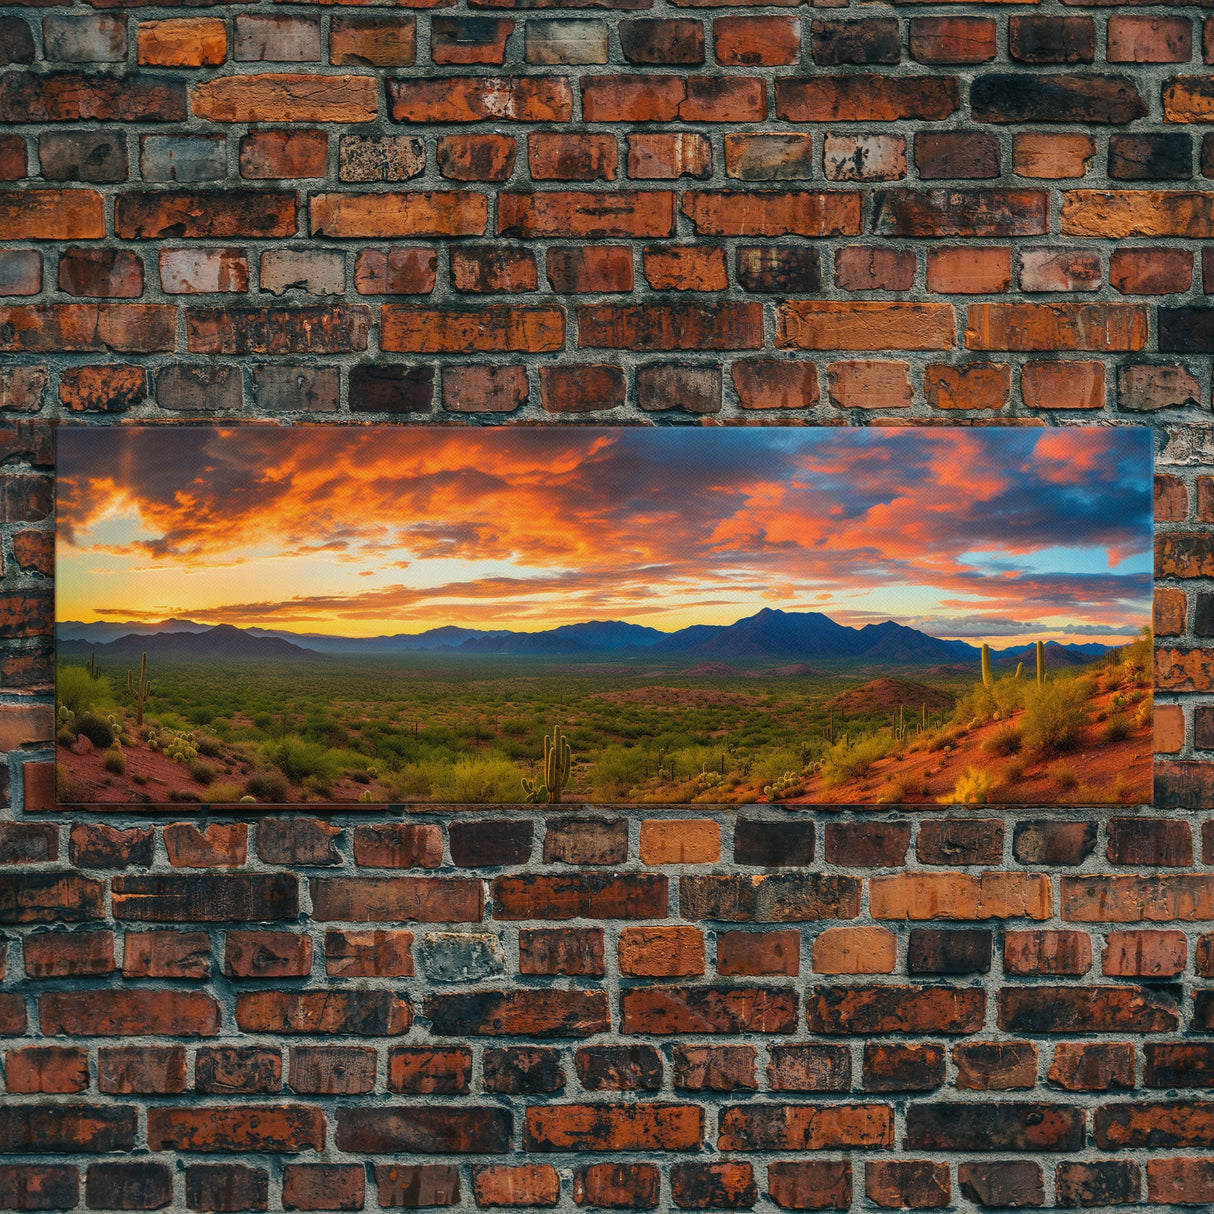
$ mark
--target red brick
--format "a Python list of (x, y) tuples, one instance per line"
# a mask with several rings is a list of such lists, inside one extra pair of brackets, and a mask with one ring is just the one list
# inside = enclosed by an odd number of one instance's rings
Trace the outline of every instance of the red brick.
[(71, 71), (57, 71), (39, 75), (18, 70), (0, 77), (0, 122), (27, 123), (97, 121), (181, 123), (186, 120), (186, 90), (183, 82), (133, 73), (103, 76)]
[(222, 191), (137, 191), (118, 195), (115, 206), (115, 235), (124, 240), (137, 240), (169, 236), (190, 239), (230, 236), (251, 237), (295, 236), (297, 201), (294, 192), (242, 189)]
[(962, 16), (958, 17), (913, 17), (909, 24), (909, 47), (912, 57), (920, 63), (933, 64), (976, 64), (989, 62), (996, 57), (996, 22), (989, 17)]
[(584, 77), (582, 81), (583, 119), (588, 122), (663, 122), (676, 121), (728, 123), (762, 121), (766, 116), (766, 96), (762, 79), (741, 76), (719, 77), (660, 75), (619, 75), (614, 76)]
[(549, 248), (546, 259), (546, 271), (548, 280), (553, 290), (561, 294), (626, 292), (633, 290), (633, 263), (631, 249), (625, 246), (589, 246), (581, 248), (571, 247)]
[(897, 1209), (933, 1209), (948, 1206), (951, 1202), (951, 1186), (949, 1164), (920, 1160), (874, 1160), (865, 1163), (865, 1196), (880, 1208)]
[[(1214, 1203), (1214, 1158), (1154, 1158), (1147, 1161), (1147, 1197), (1152, 1203), (1194, 1205)], [(1136, 1187), (1132, 1200), (1137, 1198), (1138, 1192)]]
[(355, 828), (353, 842), (355, 863), (360, 866), (383, 868), (409, 868), (418, 867), (430, 869), (441, 866), (443, 857), (443, 840), (441, 828), (434, 824), (390, 823), (383, 825), (359, 826)]
[(703, 935), (698, 928), (678, 926), (627, 927), (621, 932), (618, 949), (620, 972), (631, 976), (654, 977), (682, 976), (701, 974), (705, 971), (705, 956)]
[(116, 969), (113, 932), (107, 930), (65, 931), (34, 932), (23, 939), (24, 967), (29, 978), (84, 977), (112, 973)]
[(176, 308), (164, 305), (100, 303), (91, 304), (12, 305), (0, 308), (0, 351), (58, 351), (147, 353), (173, 350), (176, 345)]
[(757, 1200), (758, 1192), (751, 1163), (731, 1161), (705, 1163), (681, 1162), (672, 1165), (670, 1175), (672, 1196), (676, 1206), (683, 1209), (735, 1209), (752, 1207)]
[(164, 931), (127, 932), (124, 936), (123, 977), (201, 979), (210, 977), (210, 940), (206, 932)]
[(528, 1151), (630, 1151), (695, 1150), (701, 1146), (704, 1134), (704, 1110), (696, 1106), (673, 1104), (634, 1103), (624, 1104), (597, 1103), (592, 1105), (554, 1104), (527, 1107), (523, 1143)]
[(757, 976), (771, 974), (797, 976), (800, 972), (800, 932), (786, 931), (759, 933), (728, 931), (717, 934), (716, 964), (717, 972), (724, 975)]
[(835, 285), (846, 291), (869, 290), (908, 291), (913, 285), (916, 266), (915, 256), (911, 251), (891, 249), (880, 246), (864, 246), (850, 245), (837, 251), (835, 259)]
[(674, 180), (684, 176), (703, 178), (710, 174), (712, 162), (711, 146), (706, 136), (693, 132), (627, 133), (627, 176), (633, 179), (660, 180)]
[(478, 1208), (554, 1206), (559, 1203), (561, 1188), (559, 1174), (553, 1166), (544, 1164), (524, 1164), (515, 1166), (499, 1164), (474, 1167), (472, 1176), (474, 1197)]
[(673, 1048), (674, 1072), (674, 1087), (679, 1090), (728, 1092), (737, 1089), (753, 1089), (757, 1088), (756, 1071), (756, 1052), (754, 1046), (688, 1046), (676, 1044)]
[(348, 194), (325, 193), (312, 195), (309, 201), (310, 228), (313, 236), (390, 238), (483, 235), (487, 219), (487, 204), (484, 196), (470, 191), (436, 191), (408, 193)]
[(510, 1111), (499, 1107), (430, 1105), (347, 1106), (337, 1108), (335, 1143), (340, 1150), (362, 1154), (446, 1153), (502, 1154), (509, 1148), (512, 1119)]
[(490, 412), (495, 413), (510, 412), (526, 403), (529, 395), (526, 368), (521, 366), (463, 366), (443, 368), (442, 393), (443, 409), (464, 413)]
[(658, 364), (639, 368), (636, 377), (638, 406), (644, 411), (678, 409), (693, 413), (716, 413), (722, 409), (722, 378), (720, 370), (714, 367), (696, 367)]
[(1053, 1061), (1048, 1075), (1049, 1083), (1070, 1091), (1103, 1091), (1134, 1088), (1135, 1084), (1135, 1049), (1131, 1043), (1085, 1042), (1081, 1043), (1061, 1042), (1055, 1048)]
[(519, 958), (520, 974), (556, 974), (602, 976), (604, 972), (604, 934), (601, 928), (523, 929), (519, 932)]
[(938, 132), (922, 131), (914, 136), (914, 161), (920, 180), (957, 179), (990, 179), (1000, 177), (1000, 156), (998, 140), (995, 136), (985, 132), (956, 131)]
[(583, 305), (578, 307), (578, 342), (580, 347), (662, 351), (687, 349), (708, 350), (753, 349), (762, 346), (762, 305), (749, 303), (669, 303), (668, 304), (617, 304)]
[(216, 66), (224, 62), (227, 52), (226, 23), (214, 18), (171, 18), (138, 22), (137, 59), (140, 65), (171, 67), (191, 67)]
[(48, 1046), (28, 1046), (8, 1051), (5, 1057), (4, 1071), (6, 1088), (9, 1093), (43, 1093), (52, 1094), (75, 1093), (87, 1090), (89, 1083), (88, 1053), (80, 1047)]
[(79, 1181), (78, 1168), (73, 1165), (52, 1165), (20, 1163), (0, 1165), (0, 1208), (16, 1210), (29, 1209), (71, 1209), (79, 1202)]
[(800, 54), (800, 23), (798, 18), (781, 16), (757, 17), (715, 17), (712, 24), (716, 62), (726, 66), (766, 66), (795, 64)]
[(697, 233), (704, 236), (772, 236), (795, 235), (806, 236), (859, 235), (862, 223), (860, 194), (853, 192), (795, 192), (718, 190), (714, 191), (689, 191), (684, 194), (681, 209), (691, 220)]
[(726, 172), (728, 176), (749, 181), (766, 181), (808, 179), (814, 175), (812, 136), (806, 133), (782, 134), (727, 134), (724, 141), (725, 149)]
[(938, 1033), (963, 1034), (975, 1032), (981, 1027), (986, 1005), (985, 993), (981, 990), (886, 985), (882, 986), (811, 987), (807, 999), (807, 1021), (811, 1032), (829, 1034), (852, 1033)]
[[(342, 14), (332, 17), (329, 36), (329, 61), (335, 65), (387, 67), (413, 65), (416, 55), (416, 18), (396, 14), (386, 17), (373, 16), (369, 17)], [(437, 36), (441, 43), (441, 32)]]
[(442, 176), (451, 180), (464, 181), (505, 181), (512, 173), (517, 153), (517, 145), (514, 139), (498, 134), (441, 135), (436, 144), (437, 165)]
[(187, 1107), (156, 1107), (148, 1109), (148, 1146), (153, 1151), (193, 1151), (223, 1153), (244, 1151), (293, 1153), (325, 1147), (325, 1119), (321, 1109), (304, 1105), (243, 1105), (229, 1106), (194, 1105)]
[(365, 1202), (365, 1174), (362, 1164), (289, 1164), (284, 1167), (282, 1198), (284, 1210), (362, 1210)]
[(674, 195), (667, 191), (640, 191), (618, 190), (613, 192), (536, 191), (525, 193), (502, 192), (498, 197), (497, 231), (499, 235), (529, 238), (548, 236), (606, 238), (671, 236), (674, 230)]
[(957, 1072), (955, 1086), (962, 1089), (989, 1091), (994, 1090), (1030, 1089), (1036, 1086), (1037, 1068), (1037, 1049), (1031, 1042), (968, 1042), (954, 1046), (952, 1053)]
[(896, 77), (864, 73), (776, 79), (776, 109), (778, 117), (790, 122), (881, 122), (902, 119), (941, 120), (955, 112), (959, 104), (958, 86), (956, 78), (939, 76)]
[(1053, 180), (1083, 177), (1087, 170), (1088, 163), (1096, 153), (1096, 142), (1091, 136), (1079, 133), (1020, 132), (1013, 136), (1013, 167), (1016, 175), (1027, 178)]
[(410, 1092), (420, 1094), (463, 1094), (469, 1092), (472, 1073), (472, 1052), (465, 1047), (449, 1048), (399, 1047), (389, 1051), (387, 1089), (394, 1092)]
[(816, 1210), (823, 1209), (846, 1210), (851, 1209), (852, 1189), (851, 1164), (845, 1161), (773, 1161), (768, 1166), (768, 1188), (772, 1201), (781, 1208), (799, 1210)]
[(410, 294), (429, 294), (436, 285), (437, 251), (432, 248), (417, 248), (406, 246), (396, 246), (388, 249), (363, 249), (356, 255), (354, 271), (354, 285), (357, 292), (364, 295), (385, 294), (395, 295)]
[(834, 974), (891, 973), (896, 966), (897, 940), (893, 933), (880, 926), (826, 928), (815, 937), (812, 948), (812, 965), (815, 973)]
[(949, 409), (982, 409), (997, 410), (1009, 403), (1011, 391), (1011, 367), (1006, 364), (974, 363), (961, 366), (930, 364), (924, 370), (924, 391), (928, 403), (932, 408)]
[(410, 305), (386, 304), (381, 309), (380, 345), (382, 350), (426, 353), (457, 352), (517, 351), (538, 353), (560, 350), (564, 343), (565, 316), (561, 308), (549, 306), (528, 307), (506, 304), (460, 309), (436, 309)]
[(623, 57), (630, 63), (646, 65), (679, 64), (693, 65), (703, 63), (705, 58), (704, 31), (700, 21), (683, 19), (668, 20), (628, 20), (620, 20), (618, 30)]
[(881, 360), (831, 362), (827, 367), (827, 386), (830, 403), (837, 408), (907, 408), (911, 406), (913, 393), (909, 379), (909, 365), (903, 361)]
[(195, 1089), (200, 1092), (225, 1094), (238, 1093), (274, 1093), (282, 1089), (282, 1055), (275, 1049), (228, 1047), (204, 1047), (197, 1051), (195, 1065)]
[(498, 121), (567, 123), (572, 115), (572, 96), (569, 81), (555, 77), (469, 77), (393, 80), (388, 81), (389, 115), (395, 122), (436, 123)]
[(163, 835), (170, 862), (173, 866), (188, 867), (236, 867), (244, 864), (247, 857), (247, 825), (243, 823), (227, 823), (213, 822), (203, 830), (191, 823), (176, 823), (164, 826)]
[(359, 304), (334, 304), (325, 307), (267, 308), (191, 308), (186, 313), (187, 348), (192, 352), (209, 354), (288, 353), (343, 353), (366, 349), (371, 317), (370, 308)]
[(289, 1075), (288, 1082), (293, 1091), (302, 1093), (350, 1095), (370, 1092), (376, 1084), (377, 1052), (370, 1048), (330, 1046), (314, 1047), (294, 1047), (290, 1048)]
[(1188, 866), (1193, 864), (1193, 848), (1190, 828), (1187, 822), (1165, 819), (1114, 818), (1109, 820), (1106, 829), (1108, 840), (1106, 855), (1111, 863), (1138, 866)]
[(320, 178), (326, 176), (328, 137), (322, 130), (270, 130), (253, 131), (241, 137), (239, 144), (239, 164), (241, 177), (255, 179), (281, 179)]
[(327, 931), (325, 937), (326, 972), (333, 977), (411, 976), (414, 972), (411, 950), (413, 935), (409, 932), (376, 929), (367, 931)]
[(231, 976), (257, 978), (290, 977), (305, 977), (310, 973), (312, 958), (312, 941), (308, 936), (286, 931), (230, 931), (226, 934), (224, 969)]
[(807, 1045), (771, 1045), (769, 1051), (771, 1060), (767, 1069), (768, 1087), (777, 1091), (814, 1092), (847, 1091), (851, 1085), (851, 1059), (848, 1047), (834, 1044), (811, 1044)]
[(795, 1030), (796, 1002), (791, 990), (774, 988), (712, 987), (651, 987), (622, 991), (620, 999), (622, 1032), (664, 1034), (683, 1032), (711, 1033), (766, 1032), (790, 1032)]
[(1192, 284), (1193, 264), (1190, 250), (1165, 248), (1117, 248), (1111, 254), (1109, 281), (1114, 288), (1123, 294), (1168, 294), (1188, 291)]
[(165, 1164), (128, 1160), (120, 1163), (93, 1163), (88, 1166), (86, 1175), (85, 1200), (90, 1209), (159, 1209), (171, 1204), (173, 1193), (172, 1171)]
[(694, 245), (650, 246), (644, 250), (644, 273), (649, 285), (656, 290), (683, 290), (716, 291), (726, 290), (728, 284), (724, 250)]
[(573, 1182), (573, 1196), (576, 1203), (598, 1208), (637, 1209), (653, 1209), (658, 1205), (661, 1180), (659, 1170), (653, 1163), (606, 1163), (582, 1166), (575, 1171)]
[(265, 1170), (233, 1164), (188, 1165), (185, 1169), (186, 1204), (190, 1210), (231, 1212), (250, 1210), (267, 1210), (269, 1173)]
[(411, 1165), (376, 1165), (375, 1172), (378, 1197), (381, 1205), (387, 1208), (396, 1206), (421, 1207), (458, 1205), (460, 1198), (460, 1174), (457, 1166), (442, 1164), (415, 1164)]
[(313, 77), (305, 74), (277, 73), (273, 74), (215, 77), (194, 85), (191, 100), (195, 116), (214, 122), (242, 123), (259, 122), (320, 122), (353, 123), (374, 121), (377, 117), (376, 80), (367, 75), (344, 75), (326, 76), (326, 89), (316, 90)]
[(820, 402), (817, 369), (813, 363), (769, 360), (744, 360), (733, 364), (731, 375), (740, 406), (747, 409), (787, 408), (801, 409), (814, 407)]
[(606, 1030), (609, 1024), (606, 996), (600, 991), (547, 991), (543, 1000), (537, 1001), (528, 990), (498, 990), (429, 995), (425, 1002), (425, 1013), (431, 1022), (433, 1035), (466, 1037), (470, 1035), (578, 1037), (590, 1036)]
[(1109, 20), (1107, 34), (1107, 60), (1112, 63), (1187, 63), (1192, 57), (1192, 26), (1188, 17), (1134, 16), (1113, 14)]
[(1140, 1199), (1142, 1183), (1140, 1165), (1130, 1160), (1097, 1160), (1089, 1163), (1060, 1163), (1057, 1170), (1056, 1189), (1058, 1202), (1073, 1206), (1101, 1206), (1107, 1204), (1135, 1203)]
[(406, 1032), (412, 1021), (412, 1011), (408, 1002), (387, 990), (368, 990), (364, 991), (328, 990), (304, 991), (261, 990), (238, 994), (235, 1007), (236, 1023), (245, 1032), (262, 1032), (388, 1036)]
[(1070, 303), (1044, 304), (1016, 303), (969, 304), (965, 338), (967, 349), (1012, 351), (1071, 350), (1107, 352), (1140, 350), (1146, 345), (1147, 321), (1145, 308), (1132, 304)]
[(1175, 1031), (1179, 1025), (1174, 993), (1165, 988), (1117, 986), (1091, 987), (1023, 987), (1005, 987), (998, 995), (1000, 1027), (1015, 1032), (1158, 1032)]
[(585, 364), (565, 366), (543, 366), (539, 369), (541, 400), (544, 410), (555, 413), (596, 411), (621, 407), (625, 402), (626, 387), (623, 369), (616, 366)]
[(533, 180), (610, 181), (616, 179), (618, 156), (617, 142), (614, 135), (598, 133), (531, 132), (528, 136), (528, 169)]
[(747, 1105), (723, 1107), (720, 1113), (720, 1131), (717, 1146), (720, 1151), (821, 1150), (855, 1147), (892, 1146), (894, 1132), (892, 1108), (884, 1104), (835, 1104), (829, 1105), (752, 1103)]
[(220, 1008), (212, 996), (202, 992), (165, 990), (111, 989), (107, 990), (46, 992), (39, 996), (39, 1012), (43, 1035), (88, 1036), (164, 1035), (169, 1036), (214, 1036), (219, 1032)]
[(1070, 408), (1099, 409), (1105, 405), (1105, 376), (1103, 364), (1095, 362), (1027, 362), (1022, 369), (1020, 384), (1022, 397), (1026, 406), (1033, 408)]
[(946, 1059), (944, 1047), (933, 1043), (911, 1044), (880, 1044), (870, 1043), (865, 1045), (863, 1059), (863, 1087), (866, 1092), (886, 1092), (931, 1091), (943, 1085), (945, 1078)]
[(840, 302), (800, 301), (778, 304), (777, 309), (777, 330), (775, 342), (777, 348), (828, 350), (949, 349), (955, 344), (955, 319), (952, 307), (946, 304), (867, 301)]
[(436, 16), (431, 19), (431, 58), (435, 64), (485, 64), (496, 65), (504, 62), (507, 42), (515, 27), (515, 21), (507, 19), (444, 17)]
[(64, 368), (60, 374), (59, 396), (61, 403), (74, 412), (119, 412), (143, 403), (148, 398), (147, 371), (143, 366), (110, 363), (101, 365)]

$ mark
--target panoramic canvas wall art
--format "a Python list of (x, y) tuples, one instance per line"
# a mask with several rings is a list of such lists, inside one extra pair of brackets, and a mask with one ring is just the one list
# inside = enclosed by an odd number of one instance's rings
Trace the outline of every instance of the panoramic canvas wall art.
[(1147, 428), (471, 428), (62, 425), (57, 435), (57, 767), (59, 803), (100, 805), (361, 803), (1141, 804), (1151, 799), (1152, 442)]

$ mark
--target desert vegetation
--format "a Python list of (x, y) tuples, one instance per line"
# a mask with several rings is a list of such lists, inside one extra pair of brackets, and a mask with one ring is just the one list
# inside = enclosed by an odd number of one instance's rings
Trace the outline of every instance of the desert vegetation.
[(623, 662), (573, 665), (545, 659), (421, 655), (375, 659), (327, 657), (307, 664), (165, 661), (118, 665), (61, 663), (57, 680), (60, 801), (197, 803), (618, 801), (664, 803), (781, 802), (871, 803), (1120, 802), (1149, 798), (1150, 640), (1146, 637), (1098, 664), (1072, 671), (993, 674), (987, 656), (974, 674), (835, 670), (798, 678), (762, 670), (725, 677)]

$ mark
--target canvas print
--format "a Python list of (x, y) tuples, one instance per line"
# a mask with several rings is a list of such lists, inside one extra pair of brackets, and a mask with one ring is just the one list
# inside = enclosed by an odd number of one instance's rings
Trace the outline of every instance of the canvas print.
[(1151, 798), (1152, 443), (1147, 428), (440, 427), (63, 425), (57, 434), (57, 775), (60, 804), (424, 804), (429, 803), (1131, 804)]

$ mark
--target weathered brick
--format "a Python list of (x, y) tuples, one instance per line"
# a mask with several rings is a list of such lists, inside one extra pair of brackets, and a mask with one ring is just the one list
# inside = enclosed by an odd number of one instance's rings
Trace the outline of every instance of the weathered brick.
[(1072, 1106), (1028, 1102), (966, 1103), (940, 1102), (911, 1105), (907, 1111), (906, 1147), (913, 1149), (973, 1151), (1005, 1150), (1074, 1152), (1082, 1146), (1084, 1124), (1083, 1111)]
[(658, 1205), (661, 1182), (660, 1172), (653, 1163), (606, 1163), (581, 1166), (573, 1174), (573, 1197), (577, 1204), (603, 1208), (653, 1209)]
[(227, 52), (226, 24), (220, 19), (183, 17), (139, 22), (137, 36), (137, 60), (141, 65), (171, 67), (189, 67), (216, 66), (224, 62)]
[(507, 43), (516, 23), (512, 20), (483, 17), (446, 17), (434, 16), (431, 21), (431, 57), (436, 64), (500, 64), (504, 61)]
[(720, 1132), (717, 1145), (721, 1151), (815, 1150), (863, 1147), (890, 1146), (893, 1142), (893, 1113), (889, 1106), (882, 1104), (835, 1104), (820, 1107), (806, 1104), (781, 1104), (753, 1103), (740, 1106), (725, 1106), (720, 1112)]
[(311, 972), (312, 954), (312, 940), (307, 936), (287, 931), (228, 931), (225, 941), (224, 967), (225, 973), (238, 977), (263, 978), (288, 977), (305, 977)]
[[(414, 18), (393, 13), (390, 17), (339, 14), (332, 17), (329, 35), (329, 61), (335, 65), (387, 67), (413, 65), (416, 55), (416, 22)], [(441, 28), (431, 35), (437, 41), (442, 42)]]
[(185, 1189), (187, 1206), (191, 1210), (229, 1212), (249, 1210), (266, 1210), (268, 1206), (269, 1175), (266, 1170), (235, 1164), (188, 1165), (185, 1169)]
[(622, 368), (606, 365), (580, 364), (568, 366), (544, 366), (539, 369), (541, 402), (544, 409), (552, 413), (583, 412), (618, 408), (625, 403), (626, 385)]
[(1179, 1025), (1176, 989), (1165, 987), (1026, 987), (1005, 988), (998, 995), (1000, 1027), (1015, 1032), (1074, 1032), (1078, 1031), (1137, 1032), (1175, 1031)]
[(408, 1165), (375, 1165), (378, 1201), (385, 1207), (405, 1206), (414, 1208), (432, 1206), (455, 1206), (460, 1202), (460, 1172), (457, 1166), (442, 1164), (412, 1164)]
[(862, 1082), (865, 1092), (933, 1091), (945, 1082), (946, 1061), (943, 1046), (933, 1043), (898, 1044), (894, 1043), (867, 1043), (863, 1052)]
[(1083, 1042), (1062, 1042), (1055, 1047), (1054, 1056), (1048, 1075), (1049, 1083), (1070, 1091), (1104, 1091), (1136, 1087), (1134, 1046), (1129, 1043)]
[(22, 123), (96, 121), (181, 123), (186, 119), (186, 91), (184, 83), (137, 73), (118, 75), (87, 75), (79, 72), (53, 71), (42, 74), (18, 71), (0, 75), (0, 121)]
[(920, 1160), (871, 1160), (865, 1164), (865, 1194), (869, 1201), (881, 1208), (900, 1209), (934, 1209), (949, 1206), (952, 1196), (949, 1164)]
[(977, 1031), (982, 1025), (986, 1004), (985, 992), (980, 989), (956, 989), (945, 987), (915, 987), (891, 985), (812, 987), (807, 994), (807, 1022), (812, 1032), (834, 1035), (856, 1033), (884, 1034), (893, 1033), (930, 1033), (967, 1034)]
[(953, 113), (959, 106), (957, 79), (952, 77), (921, 75), (904, 77), (858, 73), (847, 75), (820, 75), (776, 80), (776, 115), (788, 122), (878, 122), (902, 119), (943, 120)]
[(644, 977), (664, 977), (702, 974), (705, 969), (705, 953), (703, 936), (699, 928), (678, 926), (627, 927), (620, 934), (618, 956), (621, 973)]
[(478, 1207), (551, 1206), (558, 1204), (561, 1190), (559, 1173), (551, 1165), (535, 1164), (523, 1164), (518, 1166), (502, 1165), (476, 1166), (473, 1171), (473, 1192)]
[(1138, 1202), (1141, 1193), (1142, 1183), (1140, 1164), (1129, 1160), (1096, 1160), (1091, 1162), (1067, 1162), (1059, 1164), (1056, 1175), (1056, 1193), (1059, 1204), (1070, 1206), (1097, 1206)]
[(976, 64), (989, 62), (996, 57), (996, 23), (991, 17), (967, 16), (953, 17), (912, 17), (909, 23), (909, 51), (917, 62), (929, 64)]
[(509, 1111), (497, 1107), (384, 1106), (340, 1107), (337, 1112), (335, 1142), (340, 1150), (369, 1154), (430, 1153), (503, 1153), (509, 1148), (512, 1119)]

